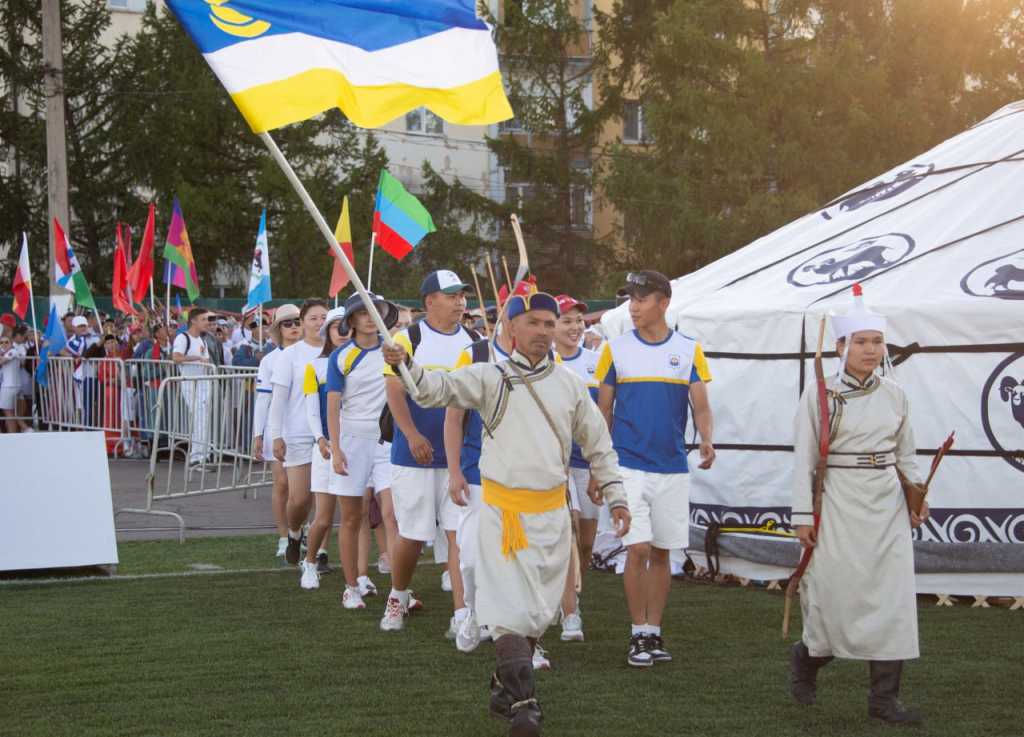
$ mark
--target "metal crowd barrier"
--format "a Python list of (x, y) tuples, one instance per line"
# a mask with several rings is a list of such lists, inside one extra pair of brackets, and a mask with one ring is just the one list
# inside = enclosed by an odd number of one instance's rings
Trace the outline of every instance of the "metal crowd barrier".
[[(134, 412), (127, 378), (125, 360), (114, 358), (100, 358), (80, 359), (64, 356), (53, 356), (47, 360), (47, 385), (35, 384), (34, 424), (58, 430), (97, 430), (105, 432), (108, 455), (126, 455), (130, 450), (129, 418)], [(34, 359), (31, 366), (34, 372), (36, 363)]]
[[(255, 370), (222, 368), (200, 376), (169, 376), (162, 379), (159, 386), (150, 431), (150, 467), (147, 476), (147, 496), (145, 509), (125, 508), (117, 510), (114, 514), (131, 513), (170, 516), (178, 521), (180, 542), (184, 541), (184, 519), (176, 513), (152, 508), (155, 502), (240, 490), (244, 493), (272, 484), (271, 468), (264, 462), (257, 461), (252, 457)], [(161, 456), (166, 456), (166, 464), (159, 464)]]

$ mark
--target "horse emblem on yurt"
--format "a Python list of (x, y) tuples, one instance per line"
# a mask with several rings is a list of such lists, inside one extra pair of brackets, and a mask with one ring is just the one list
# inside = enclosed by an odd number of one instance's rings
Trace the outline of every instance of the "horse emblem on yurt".
[(834, 202), (826, 208), (821, 211), (822, 217), (829, 220), (842, 213), (853, 211), (870, 204), (890, 199), (899, 195), (920, 183), (935, 169), (934, 164), (914, 164), (890, 177), (881, 179), (851, 193)]
[(913, 251), (916, 242), (908, 235), (897, 232), (866, 238), (846, 245), (820, 252), (793, 269), (787, 277), (788, 282), (799, 287), (857, 281), (902, 261)]
[(1024, 248), (1020, 250), (983, 262), (970, 271), (961, 281), (961, 287), (964, 292), (972, 296), (987, 297), (1010, 300), (1024, 300)]
[(1024, 473), (1024, 353), (1016, 353), (1001, 362), (987, 380), (983, 391), (981, 407), (983, 428), (993, 448), (1003, 454), (1003, 459)]

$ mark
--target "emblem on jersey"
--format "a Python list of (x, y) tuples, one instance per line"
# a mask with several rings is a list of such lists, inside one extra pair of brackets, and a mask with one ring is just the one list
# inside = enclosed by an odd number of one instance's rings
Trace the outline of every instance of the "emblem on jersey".
[(820, 213), (825, 220), (830, 220), (843, 213), (854, 211), (864, 206), (893, 198), (905, 192), (923, 181), (935, 168), (934, 164), (915, 164), (906, 169), (900, 171), (888, 178), (883, 178), (849, 194), (825, 209)]
[(908, 235), (897, 232), (862, 239), (853, 243), (820, 252), (794, 268), (786, 278), (790, 284), (801, 287), (857, 281), (877, 272), (888, 268), (903, 260), (914, 250), (915, 241)]
[(216, 27), (231, 35), (246, 38), (252, 38), (260, 36), (272, 27), (270, 23), (250, 17), (228, 6), (229, 0), (206, 0), (211, 12), (209, 17)]
[(991, 297), (1007, 300), (1024, 300), (1024, 249), (1020, 249), (981, 263), (965, 275), (960, 284), (962, 290), (969, 295), (980, 297)]
[(677, 355), (671, 355), (669, 359), (669, 364), (674, 368), (679, 367), (681, 363), (681, 358)]
[(587, 366), (586, 369), (588, 374), (594, 374), (596, 370), (597, 369), (593, 366)]
[(994, 449), (1004, 454), (1003, 459), (1016, 469), (1024, 472), (1024, 353), (1015, 353), (1001, 361), (986, 382), (982, 393), (981, 404), (982, 425), (988, 439)]

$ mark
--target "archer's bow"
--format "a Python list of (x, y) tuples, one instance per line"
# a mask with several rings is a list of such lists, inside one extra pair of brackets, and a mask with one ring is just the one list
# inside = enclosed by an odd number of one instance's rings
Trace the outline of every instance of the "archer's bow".
[(908, 509), (918, 515), (921, 514), (926, 497), (930, 489), (930, 485), (942, 460), (954, 444), (955, 430), (944, 442), (937, 451), (933, 459), (929, 473), (926, 480), (923, 484), (913, 482), (896, 466), (896, 472), (904, 492)]
[[(814, 363), (819, 414), (819, 456), (814, 475), (812, 496), (813, 502), (813, 516), (814, 542), (816, 546), (820, 526), (822, 497), (830, 444), (830, 415), (828, 403), (828, 392), (825, 380), (822, 357), (826, 324), (826, 317), (822, 316), (816, 353)], [(788, 638), (792, 599), (813, 554), (814, 546), (804, 548), (799, 565), (787, 584), (785, 595), (783, 629), (783, 638)]]

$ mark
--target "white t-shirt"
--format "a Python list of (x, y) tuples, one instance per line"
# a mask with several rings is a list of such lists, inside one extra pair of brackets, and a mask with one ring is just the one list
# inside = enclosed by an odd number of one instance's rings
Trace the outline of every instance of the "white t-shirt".
[(312, 444), (312, 437), (306, 416), (303, 382), (307, 365), (320, 355), (322, 347), (311, 345), (302, 340), (281, 351), (274, 365), (271, 381), (273, 385), (285, 387), (288, 391), (288, 401), (284, 411), (281, 435), (288, 444), (296, 440), (307, 440)]
[(18, 345), (13, 345), (0, 357), (5, 361), (0, 367), (0, 390), (4, 390), (10, 392), (18, 391), (21, 387), (21, 367), (25, 354), (25, 350)]
[[(172, 348), (172, 353), (179, 353), (191, 357), (200, 356), (204, 361), (209, 362), (209, 355), (203, 338), (191, 336), (186, 331), (175, 336)], [(180, 376), (201, 376), (206, 374), (208, 365), (198, 362), (179, 363)]]

